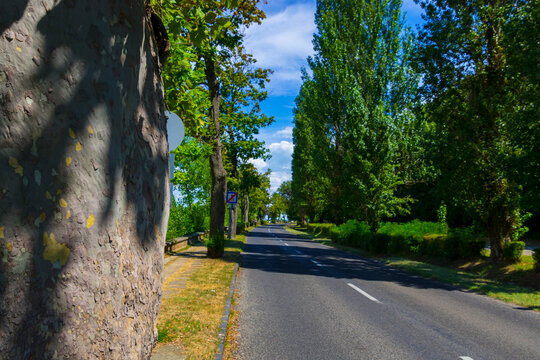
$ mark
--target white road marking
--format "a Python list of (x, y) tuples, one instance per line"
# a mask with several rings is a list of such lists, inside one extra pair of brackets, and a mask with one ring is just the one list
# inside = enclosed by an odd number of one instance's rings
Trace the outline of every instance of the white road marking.
[(289, 246), (289, 244), (284, 242), (284, 245)]
[(375, 302), (380, 303), (380, 301), (375, 298), (364, 291), (357, 287), (353, 284), (349, 283), (346, 284), (355, 290), (369, 299)]
[(324, 266), (322, 265), (316, 261), (311, 259), (311, 263), (312, 262), (316, 265), (320, 267)]
[(296, 253), (300, 255), (302, 255), (302, 252), (295, 250)]
[(460, 359), (465, 360), (475, 360), (471, 358), (472, 357), (464, 356), (460, 356)]

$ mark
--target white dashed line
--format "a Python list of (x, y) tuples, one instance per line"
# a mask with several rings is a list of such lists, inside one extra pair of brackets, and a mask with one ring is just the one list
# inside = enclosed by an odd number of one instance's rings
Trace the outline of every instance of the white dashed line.
[(311, 259), (311, 263), (312, 262), (316, 265), (320, 267), (324, 266), (322, 265), (316, 261)]
[(289, 246), (289, 244), (284, 242), (284, 245)]
[(364, 291), (357, 287), (353, 284), (349, 283), (346, 284), (367, 298), (375, 302), (380, 303), (380, 301), (375, 298)]
[(302, 255), (302, 252), (295, 250), (295, 251), (298, 255)]
[(464, 356), (460, 356), (460, 359), (465, 360), (475, 360), (471, 358), (472, 357)]

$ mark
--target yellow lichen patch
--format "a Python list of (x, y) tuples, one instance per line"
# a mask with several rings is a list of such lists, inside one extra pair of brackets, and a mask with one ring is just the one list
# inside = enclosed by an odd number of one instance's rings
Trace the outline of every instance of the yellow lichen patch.
[(93, 134), (93, 129), (89, 124), (88, 129), (89, 134)]
[(62, 197), (59, 201), (60, 206), (64, 208), (66, 208), (68, 204), (67, 203)]
[(45, 221), (46, 217), (46, 214), (43, 212), (41, 213), (39, 218), (41, 223)]
[(50, 200), (52, 199), (52, 196), (47, 190), (46, 194), (45, 194), (47, 199)]
[(66, 166), (69, 166), (71, 164), (72, 160), (72, 159), (71, 157), (67, 157), (65, 160), (66, 162)]
[(43, 244), (45, 247), (43, 254), (43, 259), (50, 261), (52, 263), (58, 261), (61, 266), (64, 266), (67, 262), (69, 255), (70, 250), (65, 244), (61, 244), (56, 241), (54, 234), (48, 235), (46, 231), (43, 236)]
[(12, 251), (12, 243), (10, 242), (9, 241), (6, 245), (7, 250), (10, 252)]
[(63, 192), (62, 188), (61, 190), (60, 188), (57, 192), (58, 195), (62, 194)]
[(22, 49), (21, 48), (17, 46), (16, 49), (18, 52), (22, 52)]
[(86, 224), (87, 228), (91, 228), (94, 223), (95, 217), (94, 219), (94, 215), (90, 215), (87, 219)]
[(74, 139), (76, 136), (73, 130), (70, 128), (69, 131), (69, 136)]
[(156, 237), (156, 241), (159, 242), (160, 242), (160, 233), (157, 225), (154, 225), (154, 232)]
[(10, 157), (9, 160), (9, 165), (14, 168), (15, 168), (19, 167), (18, 160), (16, 158), (12, 157)]
[(0, 226), (0, 239), (3, 239), (4, 237), (5, 226)]
[(20, 174), (18, 175), (23, 176), (23, 167), (19, 165), (15, 170), (15, 173)]
[(65, 218), (68, 219), (71, 217), (71, 213), (69, 209), (66, 214)]
[(79, 142), (77, 142), (76, 147), (76, 151), (80, 151), (82, 148), (81, 143)]

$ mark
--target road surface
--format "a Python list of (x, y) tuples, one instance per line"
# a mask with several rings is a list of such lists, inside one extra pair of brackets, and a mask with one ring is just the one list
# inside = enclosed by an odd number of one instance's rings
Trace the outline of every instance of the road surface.
[(291, 234), (280, 225), (269, 225), (256, 228), (248, 235), (242, 256), (238, 284), (239, 298), (238, 339), (240, 346), (237, 352), (238, 358), (244, 360), (283, 359), (449, 359), (453, 360), (540, 359), (540, 313), (460, 290), (438, 282), (421, 278), (383, 265), (376, 261), (355, 256)]

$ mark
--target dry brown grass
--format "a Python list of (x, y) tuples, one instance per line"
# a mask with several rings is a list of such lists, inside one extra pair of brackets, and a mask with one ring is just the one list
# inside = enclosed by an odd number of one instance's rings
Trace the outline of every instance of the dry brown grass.
[[(241, 295), (238, 291), (235, 291), (232, 303), (229, 321), (228, 324), (223, 358), (226, 360), (235, 360), (237, 357), (237, 352), (239, 348), (239, 325), (238, 312), (237, 305)], [(242, 270), (240, 268), (239, 272)]]
[(235, 265), (244, 240), (244, 236), (238, 235), (236, 241), (227, 241), (225, 256), (221, 259), (212, 259), (204, 258), (202, 267), (191, 275), (184, 289), (180, 290), (173, 298), (163, 299), (158, 320), (159, 343), (172, 343), (182, 348), (184, 353), (188, 359), (213, 359), (217, 351), (219, 344), (218, 334), (227, 296)]

